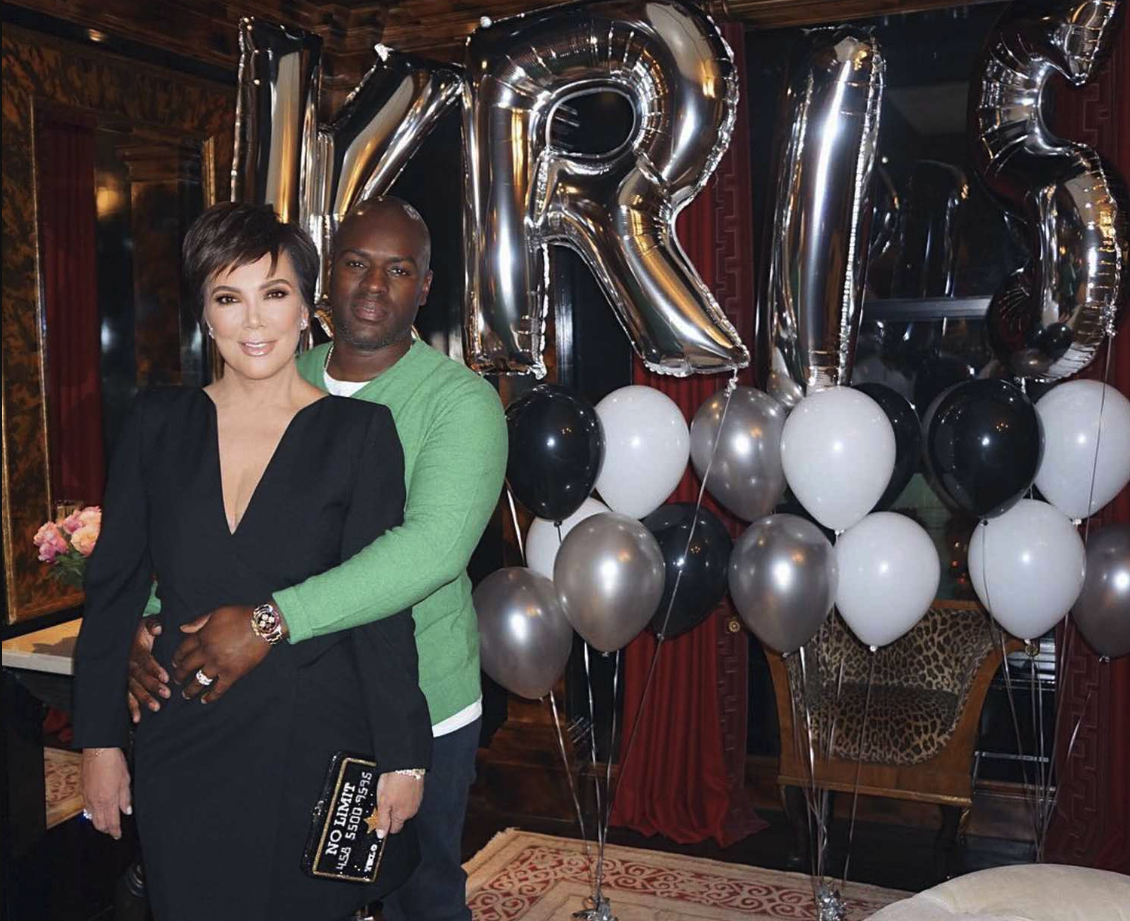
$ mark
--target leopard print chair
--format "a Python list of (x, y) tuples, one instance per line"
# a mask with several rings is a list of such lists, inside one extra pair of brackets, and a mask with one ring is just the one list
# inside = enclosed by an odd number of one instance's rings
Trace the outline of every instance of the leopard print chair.
[(809, 786), (813, 758), (817, 788), (851, 793), (856, 788), (857, 762), (860, 795), (920, 801), (944, 806), (940, 849), (943, 862), (958, 832), (964, 828), (972, 801), (972, 763), (982, 703), (1002, 657), (984, 609), (972, 602), (937, 602), (907, 635), (872, 654), (835, 614), (802, 651), (785, 658), (766, 649), (776, 699), (781, 750), (778, 785), (797, 834), (798, 854), (808, 854), (802, 790)]

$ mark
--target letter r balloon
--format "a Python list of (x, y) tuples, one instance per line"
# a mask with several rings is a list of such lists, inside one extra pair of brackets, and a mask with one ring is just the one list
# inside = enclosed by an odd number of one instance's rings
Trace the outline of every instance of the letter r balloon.
[[(705, 184), (729, 142), (737, 104), (737, 80), (730, 52), (712, 21), (688, 3), (613, 1), (567, 5), (494, 23), (473, 33), (467, 47), (464, 109), (466, 291), (465, 352), (469, 364), (481, 372), (545, 372), (542, 355), (548, 300), (548, 246), (565, 245), (579, 253), (594, 274), (641, 358), (655, 371), (677, 375), (733, 369), (749, 363), (740, 338), (677, 243), (673, 220)], [(573, 155), (553, 145), (550, 125), (559, 106), (578, 96), (605, 90), (625, 95), (635, 115), (629, 140), (601, 156)]]

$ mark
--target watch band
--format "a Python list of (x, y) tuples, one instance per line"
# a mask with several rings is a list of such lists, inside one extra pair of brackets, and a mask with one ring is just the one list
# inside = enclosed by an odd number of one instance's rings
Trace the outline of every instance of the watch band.
[(251, 615), (251, 627), (254, 633), (270, 645), (276, 645), (282, 638), (282, 619), (281, 615), (272, 603), (268, 602), (253, 608)]

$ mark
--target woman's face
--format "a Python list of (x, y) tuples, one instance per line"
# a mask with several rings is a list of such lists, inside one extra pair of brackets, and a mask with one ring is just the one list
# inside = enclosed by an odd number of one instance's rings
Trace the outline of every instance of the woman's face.
[(229, 371), (252, 380), (266, 379), (276, 374), (293, 359), (304, 322), (308, 322), (308, 309), (302, 298), (300, 286), (289, 255), (281, 252), (272, 272), (270, 253), (253, 263), (223, 270), (211, 279), (205, 287), (203, 316), (218, 349)]

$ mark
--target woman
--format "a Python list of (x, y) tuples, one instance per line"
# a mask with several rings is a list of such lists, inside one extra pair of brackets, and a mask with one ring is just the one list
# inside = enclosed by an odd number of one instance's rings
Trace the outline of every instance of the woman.
[[(118, 837), (121, 813), (131, 813), (130, 779), (123, 750), (129, 738), (124, 688), (130, 642), (156, 574), (166, 628), (156, 642), (154, 655), (167, 666), (187, 623), (222, 604), (259, 600), (339, 563), (400, 522), (404, 503), (403, 458), (390, 413), (382, 406), (325, 395), (299, 377), (293, 355), (307, 323), (319, 259), (305, 232), (278, 221), (270, 207), (224, 204), (205, 211), (186, 236), (183, 268), (202, 324), (226, 364), (222, 378), (205, 388), (170, 388), (141, 394), (117, 445), (106, 492), (102, 535), (87, 565), (85, 614), (75, 664), (75, 744), (83, 748), (83, 792), (95, 828)], [(310, 877), (299, 866), (331, 755), (342, 750), (375, 755), (380, 771), (425, 769), (430, 758), (430, 720), (418, 683), (411, 612), (296, 646), (278, 641), (286, 626), (263, 610), (250, 629), (272, 646), (260, 666), (217, 699), (205, 704), (177, 694), (137, 728), (133, 793), (150, 897), (156, 919), (338, 919), (390, 889), (406, 876), (415, 861), (415, 841), (403, 832), (390, 840), (374, 887)], [(197, 673), (195, 680), (209, 686), (220, 676)]]

